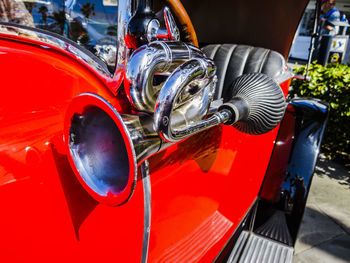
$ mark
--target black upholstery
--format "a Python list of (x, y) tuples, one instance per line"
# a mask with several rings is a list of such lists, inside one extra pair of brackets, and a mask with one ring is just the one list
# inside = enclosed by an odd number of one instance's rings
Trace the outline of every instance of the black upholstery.
[(277, 79), (284, 71), (286, 67), (285, 61), (282, 55), (274, 51), (266, 49), (244, 45), (226, 44), (212, 44), (214, 45), (209, 45), (202, 48), (203, 52), (214, 61), (217, 67), (217, 73), (218, 81), (215, 95), (215, 99), (223, 97), (225, 98), (229, 87), (230, 87), (234, 79), (243, 74), (260, 72), (265, 74), (274, 79)]

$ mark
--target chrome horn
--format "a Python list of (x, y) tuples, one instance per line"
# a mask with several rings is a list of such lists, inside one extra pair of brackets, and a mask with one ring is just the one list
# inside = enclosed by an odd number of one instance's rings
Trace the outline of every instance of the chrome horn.
[[(156, 101), (161, 88), (161, 86), (154, 86), (153, 82), (155, 74), (169, 74), (176, 69), (179, 65), (192, 58), (200, 58), (204, 60), (208, 60), (202, 52), (201, 50), (191, 45), (180, 42), (173, 42), (155, 41), (141, 47), (134, 51), (126, 66), (124, 82), (127, 94), (134, 108), (140, 111), (153, 113)], [(214, 64), (212, 63), (211, 67), (215, 70)]]
[[(194, 134), (219, 124), (225, 124), (232, 125), (244, 132), (252, 134), (261, 134), (269, 131), (278, 125), (283, 116), (285, 105), (284, 95), (277, 82), (265, 75), (259, 73), (243, 75), (235, 80), (231, 88), (230, 98), (216, 107), (213, 106), (212, 97), (215, 87), (216, 79), (214, 63), (203, 54), (199, 49), (177, 42), (153, 42), (138, 49), (133, 53), (126, 67), (125, 82), (125, 87), (132, 104), (138, 112), (137, 114), (120, 114), (118, 110), (118, 104), (113, 96), (107, 100), (95, 94), (83, 93), (72, 100), (65, 119), (65, 138), (70, 151), (69, 160), (77, 177), (88, 192), (97, 200), (102, 203), (113, 206), (122, 204), (128, 200), (132, 194), (137, 180), (137, 168), (139, 164), (152, 155)], [(153, 78), (156, 73), (166, 75), (166, 80), (163, 85), (153, 85)]]

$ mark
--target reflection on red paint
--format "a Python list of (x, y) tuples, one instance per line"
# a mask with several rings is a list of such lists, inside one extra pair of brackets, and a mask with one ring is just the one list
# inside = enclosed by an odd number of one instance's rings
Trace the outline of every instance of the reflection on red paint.
[(217, 211), (215, 211), (212, 215), (206, 218), (199, 226), (195, 228), (193, 232), (188, 235), (173, 246), (165, 251), (165, 253), (155, 262), (188, 262), (186, 263), (194, 262), (198, 262), (207, 252), (210, 248), (222, 238), (233, 224), (233, 223)]
[[(63, 121), (68, 106), (72, 98), (86, 91), (97, 94), (114, 104), (117, 110), (126, 112), (130, 106), (126, 104), (122, 93), (114, 97), (105, 83), (115, 84), (112, 79), (106, 79), (74, 60), (67, 54), (54, 48), (42, 48), (34, 44), (23, 43), (23, 39), (7, 41), (0, 37), (1, 62), (0, 67), (2, 93), (0, 97), (0, 201), (0, 213), (7, 216), (0, 216), (0, 245), (1, 249), (0, 262), (37, 262), (60, 261), (98, 262), (109, 261), (117, 255), (120, 262), (139, 262), (141, 258), (143, 230), (143, 197), (142, 184), (137, 184), (133, 198), (123, 207), (109, 207), (100, 205), (90, 197), (77, 180), (69, 164), (67, 157), (68, 152), (63, 141)], [(133, 247), (133, 254), (128, 250)]]

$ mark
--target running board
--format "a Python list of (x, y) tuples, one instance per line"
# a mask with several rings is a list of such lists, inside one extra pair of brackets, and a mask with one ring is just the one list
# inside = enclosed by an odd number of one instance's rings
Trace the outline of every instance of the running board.
[(291, 263), (293, 258), (294, 248), (292, 247), (270, 239), (256, 234), (248, 231), (242, 231), (235, 245), (227, 262), (230, 263), (248, 263), (252, 262), (261, 263)]

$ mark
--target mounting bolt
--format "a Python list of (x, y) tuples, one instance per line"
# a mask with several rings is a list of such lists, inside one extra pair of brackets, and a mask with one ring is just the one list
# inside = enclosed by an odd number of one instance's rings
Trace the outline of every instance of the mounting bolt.
[(169, 118), (166, 116), (164, 116), (162, 120), (164, 126), (168, 126), (169, 122)]

